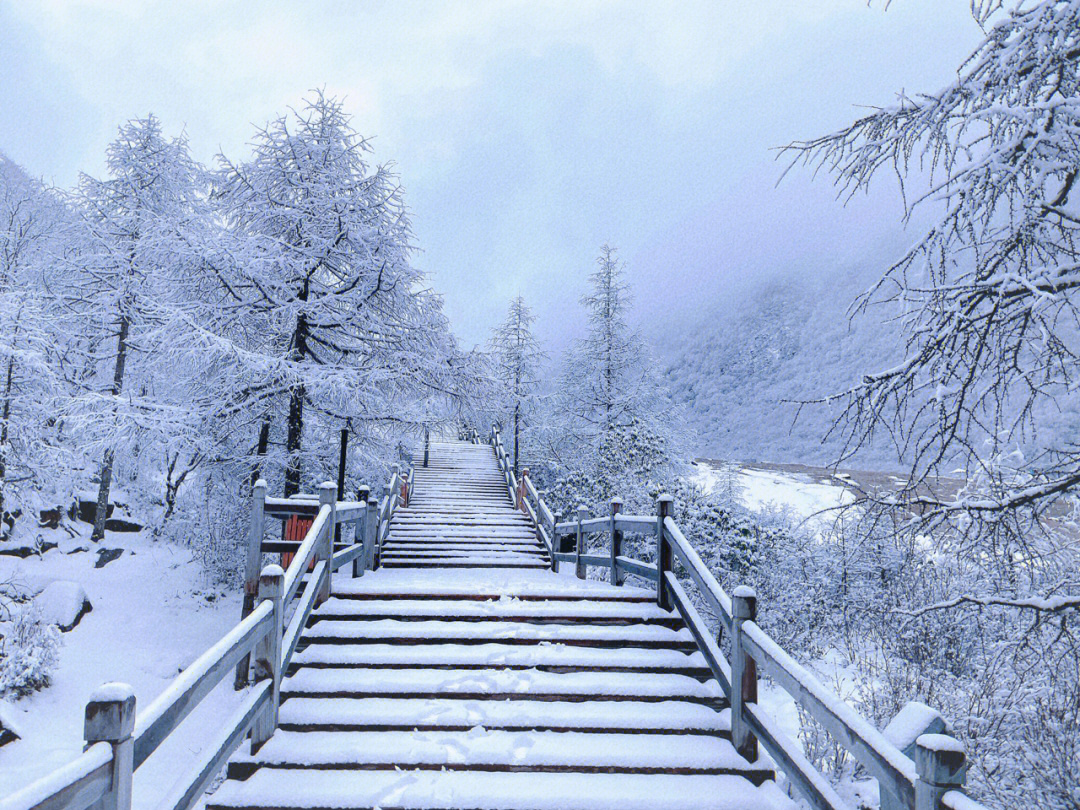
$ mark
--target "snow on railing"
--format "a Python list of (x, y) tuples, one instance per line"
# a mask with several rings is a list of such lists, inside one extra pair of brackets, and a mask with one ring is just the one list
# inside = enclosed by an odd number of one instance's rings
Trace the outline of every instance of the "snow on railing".
[[(331, 595), (332, 573), (351, 562), (354, 577), (377, 565), (377, 552), (397, 505), (408, 502), (413, 474), (396, 468), (379, 503), (365, 486), (358, 490), (356, 501), (339, 501), (334, 483), (321, 484), (318, 495), (268, 498), (266, 481), (260, 480), (254, 485), (245, 574), (245, 602), (240, 622), (184, 670), (147, 708), (137, 715), (133, 690), (127, 684), (105, 684), (93, 694), (85, 709), (85, 751), (73, 761), (0, 801), (0, 810), (86, 810), (91, 807), (130, 810), (134, 773), (235, 666), (237, 688), (248, 685), (252, 658), (255, 683), (236, 710), (188, 769), (159, 801), (158, 810), (188, 810), (200, 800), (207, 787), (247, 736), (254, 753), (277, 728), (280, 684), (312, 609)], [(302, 541), (267, 541), (264, 537), (265, 517), (311, 519)], [(273, 564), (259, 570), (264, 551), (294, 554), (286, 570)], [(337, 528), (352, 525), (352, 542), (334, 550)], [(300, 594), (287, 627), (284, 611)]]
[[(750, 762), (757, 759), (759, 745), (772, 758), (797, 793), (813, 807), (822, 810), (848, 810), (849, 806), (808, 759), (799, 744), (786, 735), (756, 703), (759, 668), (783, 689), (878, 781), (883, 810), (987, 810), (962, 792), (966, 767), (963, 747), (954, 737), (924, 732), (914, 735), (914, 761), (788, 654), (757, 623), (757, 597), (752, 588), (739, 587), (729, 597), (691, 545), (672, 516), (672, 497), (660, 495), (655, 516), (622, 515), (622, 499), (612, 499), (608, 515), (590, 517), (587, 508), (580, 506), (570, 521), (550, 511), (523, 470), (521, 484), (516, 483), (497, 428), (492, 428), (491, 440), (512, 496), (537, 527), (538, 535), (549, 551), (556, 571), (560, 562), (573, 563), (577, 577), (585, 579), (588, 566), (608, 568), (611, 584), (621, 585), (628, 574), (656, 584), (658, 606), (679, 612), (730, 702), (732, 743)], [(656, 565), (630, 558), (620, 553), (624, 532), (657, 537)], [(693, 582), (699, 595), (720, 624), (714, 637), (676, 576), (676, 562), (680, 574)], [(609, 554), (586, 554), (586, 535), (607, 535)], [(729, 634), (731, 658), (726, 659), (718, 642), (725, 632)], [(572, 538), (573, 550), (563, 550), (560, 538)]]

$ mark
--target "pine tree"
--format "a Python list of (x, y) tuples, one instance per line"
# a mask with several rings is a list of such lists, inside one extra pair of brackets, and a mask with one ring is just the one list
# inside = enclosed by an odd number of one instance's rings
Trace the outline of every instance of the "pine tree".
[(581, 299), (589, 314), (589, 333), (568, 352), (554, 411), (546, 427), (548, 444), (557, 463), (564, 469), (586, 472), (610, 483), (623, 478), (633, 469), (640, 477), (665, 478), (675, 455), (673, 445), (679, 422), (678, 415), (666, 398), (648, 348), (641, 336), (630, 328), (626, 319), (631, 299), (622, 262), (618, 260), (615, 249), (605, 243), (598, 258), (596, 271), (589, 277), (591, 291)]

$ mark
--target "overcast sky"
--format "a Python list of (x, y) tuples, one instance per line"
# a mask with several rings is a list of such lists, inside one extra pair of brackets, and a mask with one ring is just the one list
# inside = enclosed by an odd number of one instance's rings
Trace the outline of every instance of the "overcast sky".
[(899, 195), (885, 182), (879, 192), (841, 209), (827, 179), (799, 171), (780, 183), (773, 147), (840, 127), (858, 115), (860, 105), (890, 104), (898, 91), (934, 90), (947, 83), (981, 36), (963, 0), (894, 0), (887, 12), (880, 0), (725, 0), (513, 2), (281, 2), (0, 0), (0, 150), (35, 174), (62, 186), (72, 186), (79, 172), (102, 173), (105, 148), (120, 121), (154, 111), (171, 134), (186, 131), (196, 157), (209, 163), (217, 152), (243, 159), (255, 124), (263, 124), (319, 85), (344, 98), (358, 131), (373, 139), (376, 161), (396, 163), (411, 207), (423, 266), (466, 347), (485, 340), (511, 296), (521, 292), (539, 315), (537, 331), (556, 350), (582, 326), (578, 300), (601, 242), (618, 245), (637, 295), (635, 317), (652, 338), (729, 299), (745, 280), (778, 273), (818, 273), (859, 262), (882, 262), (914, 235), (901, 232)]

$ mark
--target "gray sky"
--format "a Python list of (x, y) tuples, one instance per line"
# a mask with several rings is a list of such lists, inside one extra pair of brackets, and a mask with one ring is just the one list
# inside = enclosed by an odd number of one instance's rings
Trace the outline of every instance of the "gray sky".
[(403, 179), (422, 253), (419, 257), (465, 346), (485, 340), (511, 296), (522, 292), (539, 316), (536, 332), (556, 350), (582, 326), (578, 300), (600, 243), (619, 246), (637, 295), (636, 318), (654, 339), (712, 305), (732, 298), (745, 281), (779, 273), (822, 273), (834, 266), (884, 260), (915, 235), (899, 230), (900, 198), (889, 185), (843, 209), (826, 179), (799, 170), (779, 185), (772, 147), (839, 127), (859, 115), (858, 105), (891, 104), (897, 91), (934, 90), (948, 82), (980, 36), (963, 0), (894, 0), (886, 13), (880, 0), (734, 0), (461, 2), (281, 2), (0, 0), (0, 150), (45, 179), (70, 187), (80, 171), (100, 174), (106, 146), (120, 121), (154, 111), (170, 133), (186, 130), (196, 157), (208, 163), (218, 151), (242, 159), (252, 131), (318, 85), (344, 98), (359, 132), (374, 139), (376, 161), (394, 161)]

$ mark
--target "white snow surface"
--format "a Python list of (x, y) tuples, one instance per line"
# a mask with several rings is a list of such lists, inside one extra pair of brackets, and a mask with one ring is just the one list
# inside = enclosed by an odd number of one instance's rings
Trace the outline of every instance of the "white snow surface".
[[(806, 474), (740, 467), (736, 473), (742, 505), (758, 512), (769, 505), (790, 510), (798, 517), (809, 518), (827, 510), (854, 502), (854, 495), (844, 486), (815, 482)], [(701, 462), (694, 462), (691, 480), (709, 492), (717, 485), (720, 475), (717, 470)], [(826, 512), (821, 517), (828, 519), (830, 513)]]
[(287, 768), (263, 768), (245, 782), (228, 781), (213, 798), (213, 805), (276, 808), (286, 802), (288, 807), (405, 808), (412, 810), (434, 810), (438, 808), (498, 807), (507, 810), (638, 810), (686, 810), (693, 807), (708, 807), (712, 810), (781, 810), (794, 810), (794, 803), (782, 795), (773, 782), (757, 788), (740, 776), (544, 773), (500, 773), (445, 771), (302, 770)]
[(342, 669), (305, 668), (283, 681), (282, 691), (297, 694), (340, 694), (355, 693), (375, 695), (414, 694), (505, 694), (526, 697), (533, 695), (580, 695), (719, 699), (724, 695), (716, 681), (701, 682), (691, 677), (673, 674), (649, 674), (618, 672), (551, 673), (534, 670), (460, 670), (406, 669), (394, 670), (391, 678), (385, 669), (350, 668)]
[(725, 709), (718, 712), (703, 704), (674, 700), (643, 702), (629, 700), (584, 702), (519, 700), (461, 700), (430, 698), (366, 698), (362, 699), (293, 697), (281, 705), (280, 720), (281, 724), (328, 724), (382, 726), (472, 728), (478, 726), (489, 728), (634, 729), (647, 730), (726, 730), (730, 728), (730, 711)]
[[(153, 542), (141, 534), (107, 532), (103, 547), (124, 547), (124, 554), (101, 569), (94, 569), (97, 547), (91, 546), (90, 553), (64, 554), (58, 548), (31, 558), (0, 557), (0, 579), (10, 578), (30, 591), (45, 591), (55, 581), (75, 582), (86, 592), (94, 607), (72, 631), (64, 634), (59, 666), (48, 689), (4, 706), (4, 712), (18, 727), (22, 738), (0, 749), (0, 797), (72, 762), (83, 751), (83, 709), (93, 693), (104, 684), (114, 682), (130, 683), (137, 697), (136, 713), (164, 690), (181, 669), (200, 655), (238, 622), (241, 596), (210, 588), (188, 550), (164, 540)], [(135, 804), (147, 806), (160, 796), (162, 786), (171, 784), (179, 768), (186, 766), (200, 749), (217, 718), (226, 715), (244, 694), (233, 692), (231, 682), (214, 691), (135, 774)], [(42, 530), (49, 540), (66, 537), (66, 532)]]
[(241, 755), (234, 760), (303, 766), (307, 765), (388, 764), (406, 767), (418, 765), (494, 765), (548, 767), (555, 766), (725, 769), (744, 770), (748, 763), (737, 754), (730, 741), (707, 735), (666, 735), (537, 731), (530, 732), (489, 730), (479, 725), (468, 731), (329, 732), (321, 731), (300, 732), (278, 731), (255, 756)]

